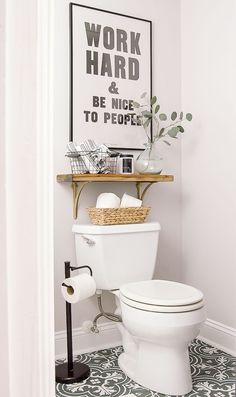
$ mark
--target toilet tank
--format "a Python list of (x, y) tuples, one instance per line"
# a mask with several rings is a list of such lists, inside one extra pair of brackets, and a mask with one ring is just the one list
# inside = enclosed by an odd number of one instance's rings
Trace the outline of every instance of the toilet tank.
[(72, 230), (75, 237), (75, 247), (76, 251), (77, 265), (80, 266), (87, 264), (92, 268), (94, 278), (98, 289), (108, 290), (119, 289), (121, 285), (126, 283), (151, 279), (154, 273), (160, 228), (160, 224), (157, 222), (150, 223), (121, 225), (101, 226), (86, 224), (74, 224)]

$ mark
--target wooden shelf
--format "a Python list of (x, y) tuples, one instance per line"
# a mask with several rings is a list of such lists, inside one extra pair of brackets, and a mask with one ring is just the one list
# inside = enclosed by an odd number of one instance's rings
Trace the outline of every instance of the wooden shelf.
[[(171, 175), (166, 175), (144, 174), (61, 174), (57, 176), (57, 182), (62, 183), (66, 182), (70, 182), (72, 186), (73, 194), (73, 215), (75, 219), (77, 218), (78, 206), (79, 199), (82, 191), (85, 185), (92, 182), (136, 182), (137, 196), (139, 199), (143, 200), (145, 194), (151, 185), (155, 183), (162, 182), (172, 182), (175, 178)], [(147, 186), (144, 186), (142, 191), (142, 185), (144, 184)]]
[(57, 182), (61, 183), (62, 182), (172, 182), (175, 178), (171, 175), (166, 175), (144, 174), (62, 174), (57, 176)]

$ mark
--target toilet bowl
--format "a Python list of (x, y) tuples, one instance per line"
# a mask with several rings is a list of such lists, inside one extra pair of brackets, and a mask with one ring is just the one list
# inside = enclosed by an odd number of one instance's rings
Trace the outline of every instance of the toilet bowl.
[(120, 287), (119, 299), (123, 325), (119, 326), (124, 342), (124, 351), (119, 358), (119, 365), (126, 374), (138, 383), (157, 392), (170, 395), (182, 395), (188, 393), (192, 390), (192, 383), (188, 350), (189, 343), (198, 335), (201, 326), (205, 319), (205, 312), (203, 295), (199, 290), (184, 284), (162, 280), (151, 280), (127, 284)]
[(76, 224), (72, 229), (75, 236), (76, 257), (78, 266), (86, 264), (90, 266), (98, 289), (113, 292), (116, 296), (117, 307), (116, 314), (122, 315), (122, 323), (117, 324), (122, 336), (124, 351), (119, 358), (119, 364), (121, 368), (127, 375), (138, 383), (157, 392), (169, 395), (182, 395), (191, 391), (192, 384), (188, 351), (188, 345), (198, 334), (201, 326), (205, 319), (205, 312), (203, 294), (198, 290), (190, 286), (174, 282), (161, 280), (152, 280), (155, 269), (159, 238), (160, 226), (158, 222), (149, 222), (141, 224), (115, 225), (105, 226)]

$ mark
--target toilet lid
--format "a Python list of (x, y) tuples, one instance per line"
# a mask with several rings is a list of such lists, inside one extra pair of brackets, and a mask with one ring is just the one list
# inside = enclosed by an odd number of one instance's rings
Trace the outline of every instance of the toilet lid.
[(149, 312), (166, 313), (164, 314), (171, 313), (182, 313), (194, 311), (203, 308), (205, 304), (204, 300), (202, 300), (196, 303), (188, 305), (174, 306), (170, 306), (156, 305), (143, 303), (132, 300), (125, 297), (121, 294), (120, 293), (120, 297), (121, 307), (123, 303), (124, 304), (132, 308), (138, 309), (144, 311)]
[(126, 284), (121, 287), (120, 290), (121, 296), (129, 300), (141, 303), (142, 304), (159, 306), (170, 307), (192, 305), (199, 302), (203, 300), (203, 293), (199, 290), (193, 287), (180, 283), (170, 281), (162, 280), (147, 280), (149, 281), (144, 281)]

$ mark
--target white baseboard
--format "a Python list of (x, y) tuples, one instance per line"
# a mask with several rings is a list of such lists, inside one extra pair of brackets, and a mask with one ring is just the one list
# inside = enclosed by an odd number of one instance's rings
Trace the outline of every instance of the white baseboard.
[[(92, 333), (88, 331), (83, 330), (82, 327), (73, 330), (73, 351), (74, 355), (104, 349), (121, 345), (121, 336), (116, 324), (111, 322), (107, 322), (99, 325), (99, 333)], [(56, 359), (65, 358), (66, 356), (66, 331), (60, 331), (55, 333), (55, 353)]]
[[(111, 322), (100, 324), (98, 334), (94, 334), (83, 330), (82, 327), (73, 330), (73, 348), (74, 354), (78, 354), (95, 351), (95, 350), (104, 349), (120, 345), (122, 343), (121, 336), (116, 324)], [(236, 357), (236, 331), (235, 329), (210, 319), (207, 319), (200, 333), (199, 338), (205, 342), (218, 348)], [(55, 351), (56, 359), (65, 358), (66, 356), (66, 331), (60, 331), (55, 333)]]
[(210, 344), (236, 357), (236, 329), (233, 328), (226, 325), (210, 319), (207, 319), (200, 333), (199, 338), (205, 342)]

